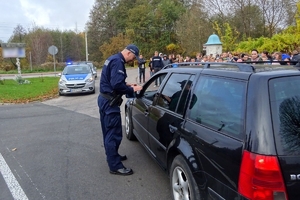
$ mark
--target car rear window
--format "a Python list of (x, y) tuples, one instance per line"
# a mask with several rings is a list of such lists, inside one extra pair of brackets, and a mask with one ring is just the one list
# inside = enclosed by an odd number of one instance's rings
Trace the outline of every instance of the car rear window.
[(277, 151), (279, 155), (300, 155), (300, 76), (295, 76), (291, 77), (277, 78), (269, 81), (270, 100), (272, 116), (274, 132), (275, 134), (276, 145)]

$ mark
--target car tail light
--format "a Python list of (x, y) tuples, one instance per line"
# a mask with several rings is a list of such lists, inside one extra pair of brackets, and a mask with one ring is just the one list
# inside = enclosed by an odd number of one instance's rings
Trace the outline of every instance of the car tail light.
[(260, 155), (248, 152), (249, 151), (244, 151), (242, 161), (240, 172), (238, 190), (240, 194), (247, 198), (251, 200), (288, 200), (287, 198), (286, 191), (277, 157), (275, 156), (270, 156)]

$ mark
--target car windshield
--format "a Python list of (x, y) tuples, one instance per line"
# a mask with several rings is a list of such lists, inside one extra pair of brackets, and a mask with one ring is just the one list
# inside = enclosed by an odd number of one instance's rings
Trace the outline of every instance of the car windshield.
[(274, 129), (277, 149), (279, 155), (300, 155), (300, 76), (294, 76), (292, 77), (288, 77), (273, 79), (269, 82), (270, 96), (271, 105), (273, 122)]
[(82, 74), (86, 74), (91, 73), (90, 67), (88, 66), (69, 66), (65, 67), (65, 68), (63, 72), (64, 75)]
[(92, 70), (95, 70), (93, 64), (92, 63), (88, 63), (86, 64), (90, 66)]

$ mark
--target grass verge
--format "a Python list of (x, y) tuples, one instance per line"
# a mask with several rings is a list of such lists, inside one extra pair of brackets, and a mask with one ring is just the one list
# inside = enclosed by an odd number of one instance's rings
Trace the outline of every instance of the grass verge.
[(28, 84), (18, 84), (15, 80), (9, 79), (1, 79), (0, 82), (0, 103), (27, 103), (35, 101), (42, 101), (55, 97), (57, 97), (58, 93), (58, 88), (57, 84), (58, 84), (59, 77), (38, 77), (34, 78), (23, 78), (31, 82)]

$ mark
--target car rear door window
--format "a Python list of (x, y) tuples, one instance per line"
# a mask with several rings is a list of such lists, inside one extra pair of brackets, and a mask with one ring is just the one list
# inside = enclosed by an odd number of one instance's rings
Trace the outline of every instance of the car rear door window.
[(201, 76), (195, 87), (194, 92), (198, 99), (195, 103), (195, 105), (189, 108), (189, 118), (194, 121), (200, 124), (237, 138), (242, 139), (244, 134), (243, 135), (245, 104), (246, 104), (245, 99), (246, 82), (235, 80), (215, 77), (205, 76)]

